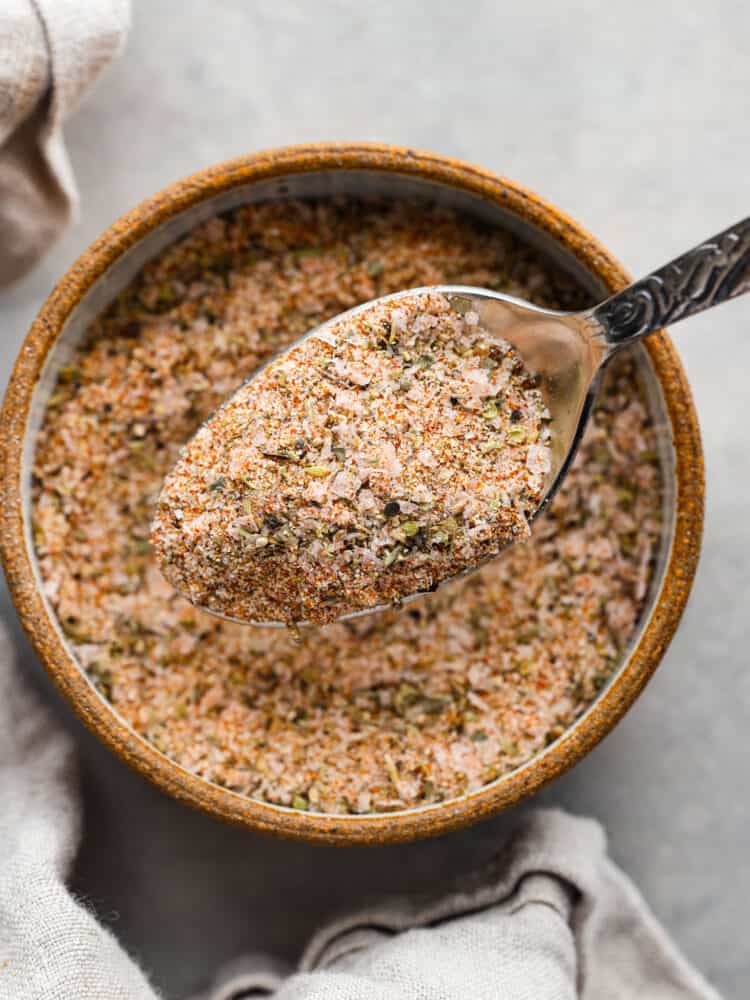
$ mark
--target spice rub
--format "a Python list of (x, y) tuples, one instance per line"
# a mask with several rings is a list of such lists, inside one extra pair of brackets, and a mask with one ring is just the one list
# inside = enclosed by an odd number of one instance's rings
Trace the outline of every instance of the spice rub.
[(662, 483), (650, 413), (631, 361), (624, 355), (610, 364), (578, 459), (548, 510), (535, 522), (532, 537), (482, 569), (405, 608), (304, 632), (299, 643), (285, 631), (238, 625), (197, 610), (164, 580), (149, 540), (162, 481), (200, 425), (266, 360), (305, 332), (358, 303), (401, 289), (449, 282), (494, 288), (552, 308), (577, 309), (589, 304), (578, 286), (513, 237), (425, 204), (325, 200), (255, 204), (207, 222), (158, 254), (95, 322), (70, 361), (61, 369), (36, 443), (31, 524), (44, 591), (81, 666), (120, 716), (158, 749), (195, 774), (241, 794), (299, 809), (366, 813), (420, 806), (461, 796), (515, 768), (553, 741), (585, 711), (614, 672), (640, 618), (659, 545)]
[(529, 536), (528, 520), (541, 500), (550, 468), (548, 414), (536, 381), (512, 347), (484, 330), (466, 297), (451, 301), (437, 290), (384, 300), (325, 326), (273, 362), (232, 397), (197, 433), (168, 477), (160, 498), (152, 536), (164, 576), (196, 605), (238, 620), (324, 623), (435, 588), (440, 582), (487, 560), (512, 541)]

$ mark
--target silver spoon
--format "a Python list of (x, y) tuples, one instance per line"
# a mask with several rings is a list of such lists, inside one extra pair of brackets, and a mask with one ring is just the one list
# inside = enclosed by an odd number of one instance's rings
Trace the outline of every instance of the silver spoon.
[[(348, 315), (369, 309), (377, 302), (393, 302), (406, 295), (440, 291), (460, 311), (475, 310), (483, 329), (510, 343), (540, 380), (540, 387), (552, 419), (552, 464), (545, 493), (531, 520), (539, 516), (560, 488), (583, 436), (596, 395), (599, 379), (605, 365), (619, 350), (663, 327), (750, 291), (750, 217), (720, 233), (594, 307), (582, 312), (551, 311), (491, 290), (461, 285), (443, 285), (400, 292), (374, 300), (336, 317), (302, 337), (290, 348)], [(342, 616), (344, 620), (385, 610), (386, 606), (379, 606)], [(283, 622), (247, 622), (247, 624), (285, 627)], [(425, 595), (421, 592), (405, 597), (405, 603)], [(446, 579), (441, 586), (457, 578)]]

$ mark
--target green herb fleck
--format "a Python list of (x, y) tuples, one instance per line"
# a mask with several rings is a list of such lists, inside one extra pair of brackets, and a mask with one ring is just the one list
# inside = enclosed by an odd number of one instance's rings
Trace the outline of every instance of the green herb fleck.
[(64, 366), (59, 369), (58, 374), (58, 381), (62, 384), (68, 384), (80, 381), (81, 373), (77, 367), (71, 366)]
[(472, 310), (472, 300), (468, 297), (457, 295), (450, 296), (450, 304), (454, 311), (460, 315), (463, 315)]
[(497, 451), (502, 449), (505, 441), (501, 438), (494, 438), (485, 442), (480, 445), (480, 451), (485, 454), (493, 451)]
[(388, 567), (394, 563), (399, 556), (401, 549), (397, 546), (385, 553), (383, 560), (384, 567)]
[(385, 767), (389, 777), (397, 792), (401, 793), (399, 784), (400, 780), (398, 771), (392, 757), (388, 754), (384, 754), (384, 759)]

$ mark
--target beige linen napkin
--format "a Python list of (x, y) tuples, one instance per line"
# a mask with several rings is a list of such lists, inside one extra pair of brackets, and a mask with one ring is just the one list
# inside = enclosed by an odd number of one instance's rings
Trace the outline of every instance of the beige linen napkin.
[(129, 22), (129, 0), (2, 0), (0, 7), (0, 285), (6, 284), (25, 274), (69, 223), (77, 205), (77, 191), (62, 136), (62, 122), (77, 108), (83, 95), (122, 46)]
[(72, 741), (23, 681), (5, 625), (0, 622), (0, 1000), (155, 1000), (156, 994), (110, 933), (99, 925), (92, 914), (71, 896), (65, 885), (80, 839), (81, 812)]
[(308, 945), (296, 976), (275, 981), (275, 993), (267, 987), (274, 970), (255, 959), (256, 968), (234, 969), (205, 996), (205, 1000), (234, 1000), (257, 995), (273, 995), (275, 1000), (520, 1000), (716, 1000), (719, 996), (684, 959), (654, 917), (636, 888), (606, 855), (605, 835), (598, 823), (553, 809), (526, 813), (496, 859), (487, 867), (429, 899), (401, 899), (373, 907), (323, 928)]
[[(596, 822), (548, 810), (527, 813), (491, 865), (428, 898), (407, 898), (384, 903), (324, 927), (311, 941), (294, 976), (270, 959), (251, 959), (232, 964), (205, 995), (205, 1000), (236, 1000), (273, 993), (275, 1000), (563, 1000), (717, 1000), (717, 995), (679, 954), (634, 887), (606, 855), (604, 834)], [(118, 942), (65, 887), (80, 836), (80, 806), (71, 741), (23, 682), (7, 632), (0, 626), (0, 1000), (157, 1000), (157, 993)]]

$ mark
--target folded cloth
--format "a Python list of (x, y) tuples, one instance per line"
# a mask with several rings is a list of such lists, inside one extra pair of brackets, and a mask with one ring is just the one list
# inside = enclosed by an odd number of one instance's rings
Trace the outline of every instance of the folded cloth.
[(20, 277), (33, 265), (70, 221), (77, 205), (77, 191), (62, 137), (62, 122), (76, 109), (85, 93), (122, 46), (129, 22), (129, 0), (4, 0), (0, 8), (0, 228), (0, 286)]
[(6, 628), (0, 622), (0, 1000), (155, 1000), (156, 995), (142, 973), (109, 932), (100, 926), (93, 915), (68, 892), (65, 885), (79, 842), (81, 810), (72, 741), (23, 681)]
[(684, 959), (654, 917), (636, 888), (607, 856), (605, 837), (599, 823), (553, 809), (526, 813), (495, 860), (454, 887), (427, 899), (402, 899), (375, 906), (323, 928), (305, 950), (298, 973), (269, 989), (270, 969), (258, 965), (228, 978), (232, 989), (222, 980), (203, 1000), (236, 1000), (258, 994), (279, 1000), (509, 1000), (718, 1000), (718, 995)]
[(321, 930), (308, 946), (298, 974), (275, 993), (276, 1000), (339, 1000), (405, 1000), (426, 997), (519, 1000), (634, 1000), (645, 996), (652, 1000), (717, 1000), (717, 994), (686, 962), (654, 917), (636, 888), (607, 856), (605, 836), (598, 823), (553, 809), (526, 813), (495, 860), (453, 889), (426, 901), (404, 900), (389, 903)]
[[(506, 1000), (717, 1000), (718, 995), (682, 957), (625, 875), (607, 858), (604, 834), (597, 823), (552, 810), (524, 813), (517, 828), (490, 865), (429, 897), (395, 899), (327, 925), (314, 936), (293, 976), (276, 960), (259, 957), (235, 962), (222, 973), (202, 1000), (244, 1000), (252, 996), (274, 996), (275, 1000), (478, 1000), (501, 997)], [(80, 835), (80, 806), (71, 741), (22, 680), (7, 633), (0, 623), (0, 978), (0, 1000), (157, 1000), (157, 993), (116, 940), (65, 887)]]

